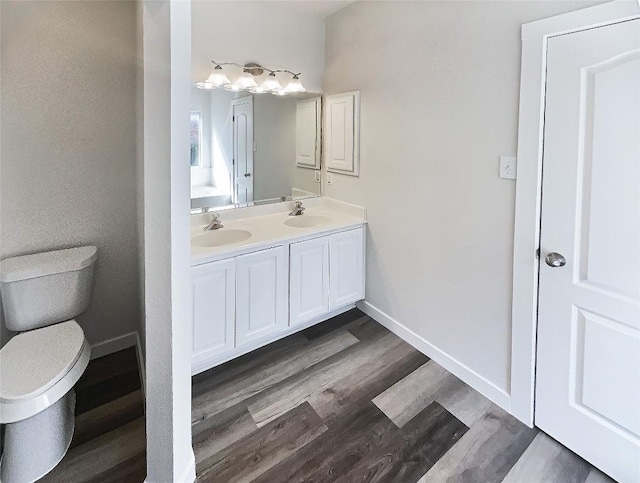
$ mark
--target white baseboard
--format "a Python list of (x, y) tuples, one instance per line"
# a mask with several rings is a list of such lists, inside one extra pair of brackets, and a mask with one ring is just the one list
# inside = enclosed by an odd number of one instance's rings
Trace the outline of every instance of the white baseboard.
[(139, 373), (141, 380), (142, 392), (146, 402), (146, 379), (145, 364), (140, 337), (138, 332), (136, 331), (121, 336), (110, 339), (94, 345), (91, 348), (91, 360), (106, 356), (113, 353), (135, 346), (138, 363)]
[(357, 302), (357, 307), (376, 321), (453, 374), (496, 404), (509, 412), (510, 402), (510, 395), (459, 361), (452, 357), (368, 302)]
[[(175, 471), (175, 475), (181, 475), (173, 478), (174, 483), (191, 483), (195, 482), (196, 478), (196, 470), (195, 457), (192, 449), (191, 454), (189, 461), (183, 471), (179, 473)], [(146, 478), (145, 478), (144, 483), (155, 483)]]
[[(146, 406), (146, 378), (145, 363), (144, 353), (140, 339), (139, 332), (136, 332), (136, 352), (138, 361), (139, 373), (141, 381), (141, 385), (143, 396), (144, 401)], [(146, 408), (145, 406), (145, 412)]]
[(191, 453), (190, 460), (187, 466), (181, 474), (181, 477), (175, 480), (175, 483), (191, 483), (195, 482), (196, 478), (196, 469), (195, 458), (192, 448)]
[(91, 360), (99, 358), (119, 351), (131, 347), (135, 347), (138, 343), (138, 332), (132, 332), (102, 342), (91, 346)]

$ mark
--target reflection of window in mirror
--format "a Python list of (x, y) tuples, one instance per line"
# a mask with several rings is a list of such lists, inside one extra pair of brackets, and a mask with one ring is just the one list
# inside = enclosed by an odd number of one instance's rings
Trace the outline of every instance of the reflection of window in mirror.
[(202, 142), (202, 114), (198, 111), (191, 111), (190, 120), (190, 167), (202, 167), (202, 152), (201, 148)]

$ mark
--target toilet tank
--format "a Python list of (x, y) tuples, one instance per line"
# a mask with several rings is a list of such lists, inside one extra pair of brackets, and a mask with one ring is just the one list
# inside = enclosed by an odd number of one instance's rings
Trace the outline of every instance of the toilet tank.
[(97, 257), (97, 249), (94, 245), (14, 257), (5, 259), (0, 262), (0, 291), (6, 326), (9, 330), (21, 332), (50, 325), (72, 319), (84, 311), (88, 305), (92, 289), (94, 268)]

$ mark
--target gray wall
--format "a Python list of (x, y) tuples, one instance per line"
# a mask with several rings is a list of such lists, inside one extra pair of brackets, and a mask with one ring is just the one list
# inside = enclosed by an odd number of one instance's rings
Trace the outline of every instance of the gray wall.
[(329, 94), (355, 90), (361, 90), (361, 176), (357, 178), (333, 174), (333, 185), (325, 187), (325, 195), (366, 206), (369, 225), (367, 256), (367, 301), (503, 391), (510, 392), (511, 304), (515, 182), (498, 178), (498, 156), (516, 154), (520, 64), (520, 24), (589, 6), (595, 2), (486, 1), (458, 2), (395, 2), (357, 2), (327, 18), (326, 28), (324, 93)]
[(78, 318), (91, 344), (95, 344), (137, 330), (139, 299), (136, 213), (136, 2), (15, 2), (1, 1), (1, 8), (1, 176), (1, 208), (0, 257), (5, 257), (57, 248), (95, 244), (99, 251), (93, 297), (90, 308)]

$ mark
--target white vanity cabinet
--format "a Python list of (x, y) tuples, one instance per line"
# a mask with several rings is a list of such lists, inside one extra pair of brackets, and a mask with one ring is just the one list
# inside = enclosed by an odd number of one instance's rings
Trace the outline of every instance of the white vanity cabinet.
[(265, 337), (270, 334), (287, 328), (288, 324), (287, 288), (288, 284), (288, 256), (286, 247), (281, 246), (236, 257), (236, 345), (240, 346)]
[(222, 356), (234, 350), (235, 346), (235, 337), (236, 283), (236, 266), (235, 259), (228, 259), (194, 267), (191, 270), (193, 306), (193, 323), (192, 364), (199, 364), (203, 361)]
[(364, 298), (364, 227), (360, 226), (308, 237), (300, 241), (287, 242), (248, 253), (242, 253), (223, 260), (208, 262), (192, 267), (193, 307), (193, 338), (192, 373), (196, 374), (350, 309), (354, 303)]
[(364, 251), (364, 229), (357, 229), (335, 234), (330, 237), (330, 309), (333, 310), (345, 305), (361, 300), (364, 296), (364, 269), (363, 265)]
[(291, 326), (298, 325), (312, 320), (329, 312), (329, 243), (330, 237), (322, 237), (291, 244), (290, 249), (290, 322)]

